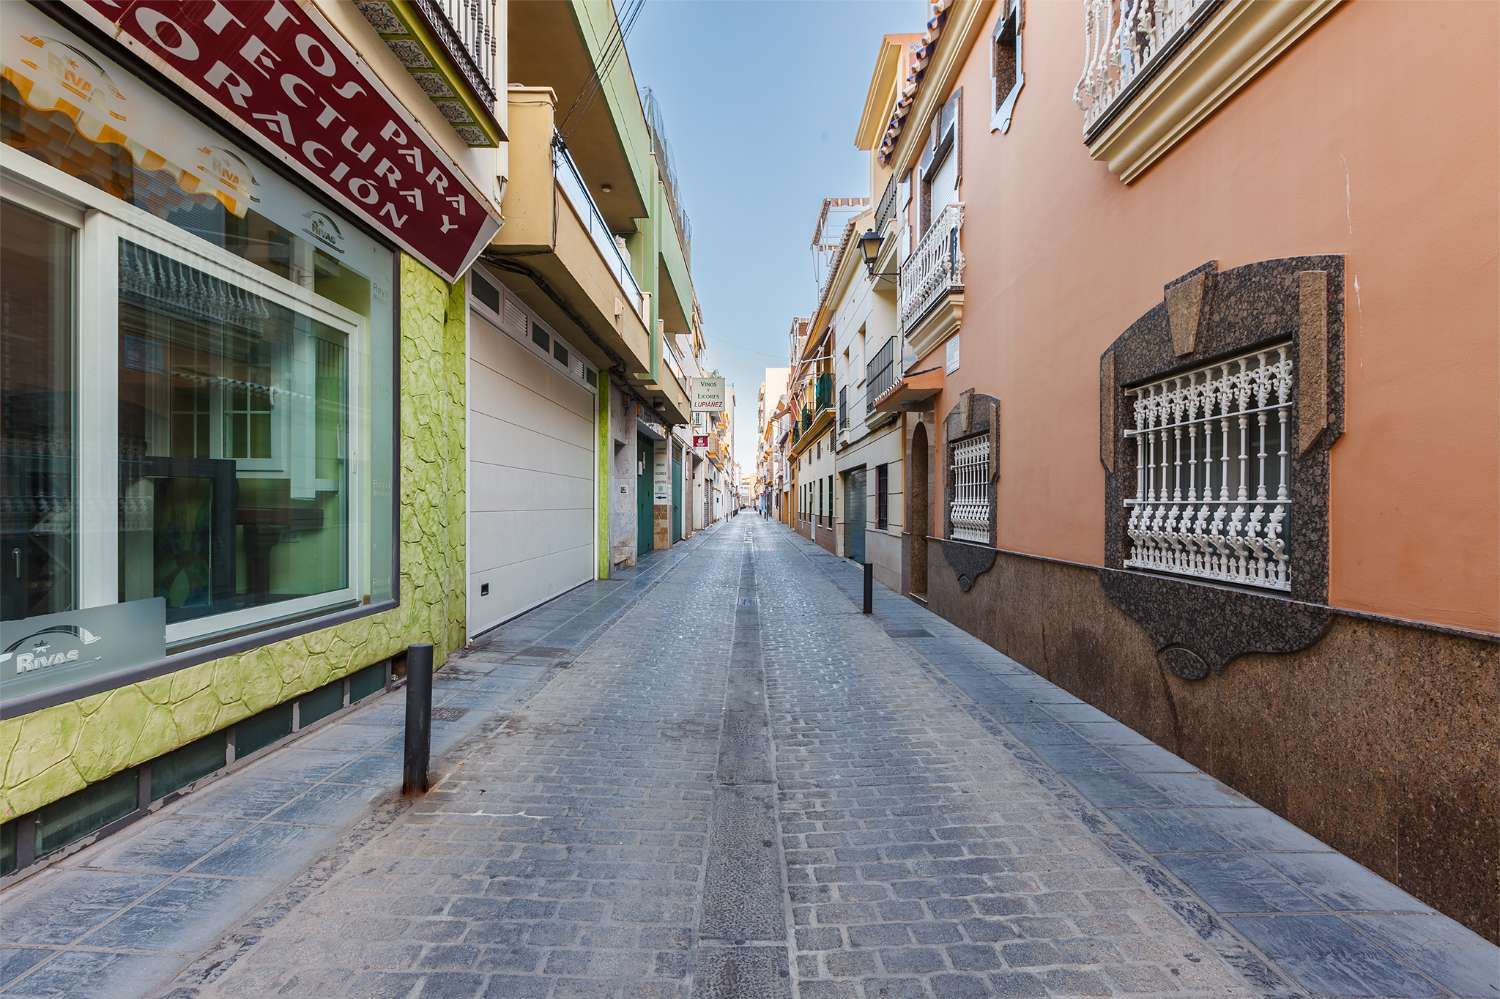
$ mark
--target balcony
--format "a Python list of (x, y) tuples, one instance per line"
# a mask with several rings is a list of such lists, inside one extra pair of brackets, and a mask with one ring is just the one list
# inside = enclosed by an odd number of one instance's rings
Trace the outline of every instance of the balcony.
[(647, 315), (644, 295), (630, 268), (628, 258), (616, 242), (615, 237), (589, 191), (568, 151), (559, 138), (554, 141), (554, 170), (558, 185), (583, 224), (588, 235), (605, 261), (625, 297), (626, 301), (644, 321)]
[(1138, 176), (1338, 5), (1339, 0), (1281, 0), (1272, 3), (1247, 0), (1083, 0), (1085, 61), (1072, 98), (1084, 116), (1084, 139), (1092, 154), (1128, 183)]
[(834, 404), (834, 384), (832, 372), (824, 372), (816, 377), (814, 398), (815, 402), (815, 413), (832, 408)]
[(405, 3), (394, 0), (373, 0), (359, 4), (357, 8), (467, 146), (493, 148), (506, 138), (496, 116), (497, 99), (496, 60), (498, 15), (497, 0), (414, 0)]
[(963, 296), (963, 260), (960, 239), (965, 209), (961, 202), (946, 206), (901, 265), (899, 278), (898, 315), (902, 331), (918, 356), (924, 355), (958, 328), (962, 316)]
[(663, 363), (657, 381), (648, 383), (633, 374), (650, 370), (651, 341), (645, 317), (650, 315), (650, 299), (644, 295), (612, 233), (589, 194), (581, 173), (566, 148), (555, 142), (555, 94), (547, 87), (511, 87), (509, 91), (509, 176), (502, 207), (507, 222), (493, 240), (487, 255), (515, 276), (511, 289), (544, 320), (560, 329), (582, 326), (588, 335), (574, 344), (577, 350), (602, 369), (623, 365), (636, 389), (673, 422), (686, 422), (690, 412), (682, 372)]
[(867, 364), (866, 381), (866, 418), (877, 413), (876, 403), (895, 383), (896, 376), (895, 349), (898, 337), (892, 335)]

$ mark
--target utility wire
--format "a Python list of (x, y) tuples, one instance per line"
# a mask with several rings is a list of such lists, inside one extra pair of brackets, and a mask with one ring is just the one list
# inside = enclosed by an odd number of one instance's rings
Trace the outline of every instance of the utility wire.
[(645, 0), (635, 0), (627, 6), (623, 17), (616, 18), (589, 78), (579, 90), (557, 130), (566, 138), (569, 124), (574, 116), (587, 110), (602, 90), (604, 78), (610, 73), (625, 49), (625, 41), (644, 6)]

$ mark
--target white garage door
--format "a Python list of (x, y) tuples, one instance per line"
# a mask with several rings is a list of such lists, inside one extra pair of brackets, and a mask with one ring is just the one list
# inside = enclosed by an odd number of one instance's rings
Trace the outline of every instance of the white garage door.
[[(471, 310), (470, 342), (468, 628), (472, 636), (593, 578), (594, 539), (595, 397), (576, 377), (584, 370), (563, 343), (551, 342), (543, 356), (538, 340), (553, 340), (549, 330), (536, 326), (535, 338), (524, 344), (504, 332), (477, 307)], [(507, 295), (507, 317), (519, 317)]]

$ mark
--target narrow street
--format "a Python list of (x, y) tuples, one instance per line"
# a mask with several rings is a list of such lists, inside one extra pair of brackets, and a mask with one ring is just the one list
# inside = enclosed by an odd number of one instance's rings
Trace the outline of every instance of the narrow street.
[(906, 599), (881, 590), (872, 619), (859, 614), (857, 568), (748, 513), (612, 582), (589, 584), (497, 630), (439, 674), (435, 788), (422, 799), (400, 800), (399, 691), (267, 757), (263, 768), (237, 771), (9, 893), (0, 971), (4, 995), (476, 997), (797, 997), (801, 999), (1061, 995), (1495, 995), (1496, 948)]

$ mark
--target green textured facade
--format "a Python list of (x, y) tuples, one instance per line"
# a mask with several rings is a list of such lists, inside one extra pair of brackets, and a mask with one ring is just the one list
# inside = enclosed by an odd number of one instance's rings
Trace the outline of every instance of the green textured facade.
[(400, 606), (380, 613), (0, 722), (0, 821), (9, 821), (130, 767), (135, 766), (391, 656), (417, 641), (434, 643), (437, 663), (463, 644), (465, 635), (465, 283), (452, 286), (404, 254), (400, 261)]

